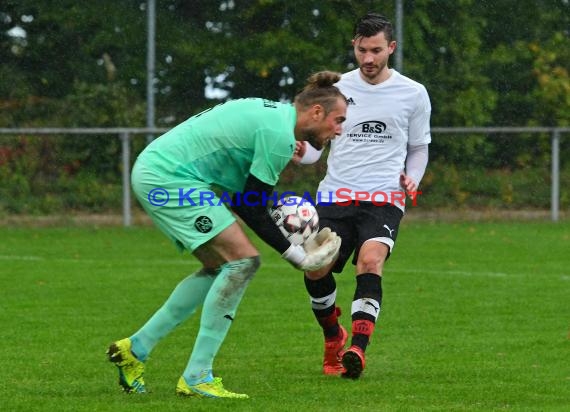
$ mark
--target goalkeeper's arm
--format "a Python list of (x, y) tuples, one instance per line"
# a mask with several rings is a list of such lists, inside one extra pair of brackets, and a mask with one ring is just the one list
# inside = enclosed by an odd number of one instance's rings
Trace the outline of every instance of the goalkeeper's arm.
[[(238, 201), (234, 194), (232, 209), (261, 239), (280, 253), (283, 258), (301, 270), (316, 270), (331, 263), (336, 256), (340, 247), (341, 239), (333, 232), (327, 231), (325, 236), (317, 236), (318, 242), (312, 245), (312, 249), (306, 251), (302, 246), (291, 244), (282, 234), (271, 218), (263, 202), (259, 202), (255, 205), (248, 205)], [(273, 186), (265, 183), (250, 174), (244, 188), (244, 193), (256, 193), (262, 198), (268, 199), (272, 195)]]
[[(286, 239), (273, 221), (267, 210), (267, 206), (262, 201), (246, 203), (242, 200), (237, 199), (237, 195), (234, 194), (232, 201), (232, 209), (264, 242), (282, 254), (291, 246), (290, 242)], [(246, 182), (243, 193), (253, 193), (257, 195), (259, 199), (268, 199), (272, 194), (274, 187), (263, 182), (251, 174), (250, 174)]]

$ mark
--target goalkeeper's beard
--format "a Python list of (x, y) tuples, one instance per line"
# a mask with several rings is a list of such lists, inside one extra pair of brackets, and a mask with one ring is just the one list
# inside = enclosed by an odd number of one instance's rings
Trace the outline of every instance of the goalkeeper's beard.
[(319, 142), (316, 135), (313, 131), (309, 130), (306, 132), (305, 139), (306, 141), (317, 150), (321, 150), (323, 148), (323, 144)]

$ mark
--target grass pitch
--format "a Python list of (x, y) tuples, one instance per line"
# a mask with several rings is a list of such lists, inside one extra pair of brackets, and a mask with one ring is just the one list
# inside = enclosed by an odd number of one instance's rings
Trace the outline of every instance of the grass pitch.
[[(0, 409), (8, 411), (215, 411), (219, 410), (252, 411), (481, 411), (504, 410), (531, 411), (570, 411), (570, 222), (419, 223), (404, 221), (393, 256), (385, 266), (383, 312), (367, 354), (367, 367), (360, 381), (321, 376), (322, 336), (311, 313), (301, 274), (260, 243), (263, 265), (246, 293), (233, 326), (217, 358), (214, 369), (228, 389), (249, 394), (250, 400), (196, 400), (175, 397), (174, 388), (188, 358), (197, 331), (198, 313), (158, 345), (147, 364), (146, 381), (150, 393), (140, 396), (120, 393), (115, 369), (103, 354), (110, 342), (133, 333), (161, 304), (179, 280), (199, 266), (190, 255), (179, 255), (165, 237), (152, 227), (119, 228), (99, 227), (35, 228), (1, 228), (0, 257), (0, 334), (2, 346), (0, 353)], [(350, 303), (354, 288), (353, 267), (337, 276), (338, 302), (345, 312), (340, 321), (350, 326)]]

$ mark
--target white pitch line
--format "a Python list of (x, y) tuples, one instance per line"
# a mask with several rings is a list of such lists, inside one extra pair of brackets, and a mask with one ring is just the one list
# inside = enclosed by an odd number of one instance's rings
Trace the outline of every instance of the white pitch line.
[(179, 260), (159, 259), (133, 259), (125, 261), (124, 259), (118, 259), (120, 258), (109, 260), (103, 259), (81, 258), (67, 258), (63, 257), (55, 258), (50, 258), (35, 256), (0, 255), (0, 260), (10, 261), (8, 260), (17, 261), (48, 261), (53, 262), (76, 263), (114, 263), (119, 262), (123, 263), (125, 262), (144, 265), (148, 265), (150, 263), (157, 265), (184, 265), (182, 266), (192, 265), (199, 266), (199, 262), (191, 260), (183, 261)]
[[(394, 273), (407, 273), (430, 274), (445, 274), (467, 276), (480, 276), (499, 277), (503, 277), (512, 276), (514, 275), (506, 273), (500, 272), (483, 272), (485, 271), (478, 272), (455, 270), (430, 270), (408, 269), (385, 269), (385, 274)], [(277, 263), (265, 264), (262, 261), (262, 266), (275, 267), (286, 267), (290, 265), (285, 262), (281, 263)]]
[(4, 255), (0, 255), (0, 260), (9, 260), (28, 261), (33, 261), (44, 260), (44, 258), (36, 256), (24, 256)]
[(500, 277), (504, 277), (511, 276), (513, 275), (502, 272), (488, 272), (484, 271), (478, 272), (471, 271), (451, 270), (429, 270), (407, 269), (398, 269), (394, 270), (388, 270), (386, 271), (405, 273), (431, 274), (445, 274), (467, 276), (479, 276)]
[[(517, 276), (514, 274), (499, 272), (477, 271), (452, 270), (414, 269), (386, 269), (386, 274), (393, 273), (411, 273), (437, 275), (479, 276), (494, 277), (502, 277)], [(70, 263), (113, 263), (118, 262), (125, 263), (124, 259), (103, 260), (82, 258), (47, 258), (39, 256), (27, 255), (0, 255), (0, 260), (7, 261), (48, 261)], [(157, 259), (135, 259), (126, 261), (130, 264), (138, 264), (148, 266), (149, 264), (156, 265), (182, 266), (186, 267), (191, 266), (199, 267), (199, 262), (193, 259), (185, 260)], [(281, 263), (262, 263), (262, 267), (275, 268), (292, 269), (291, 265), (284, 261)], [(564, 275), (558, 275), (560, 280), (566, 281), (570, 281), (570, 275), (562, 274)]]

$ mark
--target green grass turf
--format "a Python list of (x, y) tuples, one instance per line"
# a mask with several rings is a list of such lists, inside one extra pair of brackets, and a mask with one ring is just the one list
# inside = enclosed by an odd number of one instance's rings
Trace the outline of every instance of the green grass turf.
[[(404, 221), (394, 254), (385, 266), (383, 313), (368, 351), (366, 370), (360, 381), (321, 376), (322, 337), (310, 310), (301, 274), (288, 265), (274, 252), (261, 245), (263, 264), (243, 299), (235, 321), (215, 363), (215, 373), (223, 377), (227, 389), (248, 393), (250, 400), (206, 400), (184, 399), (174, 396), (174, 386), (187, 361), (197, 329), (197, 315), (182, 325), (157, 346), (147, 365), (146, 382), (151, 393), (141, 396), (120, 393), (115, 368), (107, 361), (104, 352), (110, 342), (133, 333), (165, 299), (178, 281), (199, 266), (193, 257), (179, 254), (159, 231), (151, 227), (120, 228), (98, 227), (38, 228), (1, 228), (0, 257), (0, 395), (0, 411), (214, 411), (221, 410), (250, 411), (477, 411), (506, 410), (529, 411), (570, 411), (570, 222), (421, 223)], [(354, 283), (353, 268), (337, 276), (338, 302), (346, 312), (340, 319), (348, 327)]]

